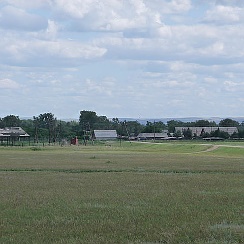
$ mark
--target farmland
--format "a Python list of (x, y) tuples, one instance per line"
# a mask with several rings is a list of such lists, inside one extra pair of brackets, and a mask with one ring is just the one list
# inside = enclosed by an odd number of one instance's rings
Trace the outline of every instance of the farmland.
[(150, 143), (108, 142), (85, 146), (71, 146), (61, 147), (57, 146), (35, 147), (0, 147), (0, 212), (0, 243), (166, 243), (231, 244), (242, 243), (244, 239), (244, 146), (242, 142), (215, 144), (207, 143), (203, 144), (190, 142)]

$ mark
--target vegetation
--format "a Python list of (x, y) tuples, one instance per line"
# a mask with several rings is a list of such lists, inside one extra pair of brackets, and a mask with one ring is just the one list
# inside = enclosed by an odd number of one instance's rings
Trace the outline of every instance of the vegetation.
[(0, 173), (1, 183), (0, 224), (1, 228), (0, 237), (0, 243), (124, 243), (135, 243), (201, 244), (212, 243), (221, 244), (225, 243), (242, 244), (244, 237), (244, 218), (243, 214), (244, 190), (244, 148), (241, 142), (233, 144), (224, 142), (220, 145), (176, 141), (169, 143), (157, 143), (101, 142), (88, 146), (46, 147), (0, 148)]
[[(3, 118), (0, 118), (0, 128), (7, 127), (21, 126), (36, 142), (43, 141), (44, 139), (50, 143), (53, 142), (60, 141), (65, 138), (70, 139), (76, 136), (83, 138), (84, 137), (89, 137), (94, 129), (112, 129), (117, 130), (118, 135), (123, 137), (136, 136), (141, 132), (152, 133), (161, 132), (166, 129), (172, 134), (177, 137), (183, 136), (187, 139), (191, 139), (194, 137), (190, 130), (186, 130), (182, 135), (180, 131), (175, 131), (175, 127), (192, 127), (196, 126), (213, 127), (217, 126), (230, 127), (238, 127), (238, 133), (235, 133), (230, 137), (235, 138), (244, 138), (244, 122), (240, 124), (239, 122), (228, 118), (221, 120), (218, 126), (214, 121), (200, 120), (193, 122), (185, 122), (174, 120), (169, 120), (166, 125), (161, 121), (153, 122), (147, 121), (146, 125), (141, 124), (137, 121), (121, 121), (117, 118), (108, 119), (106, 116), (99, 116), (93, 111), (80, 110), (79, 121), (69, 121), (69, 122), (58, 120), (53, 113), (45, 113), (37, 116), (33, 116), (33, 119), (22, 120), (17, 116), (13, 115), (9, 115)], [(210, 134), (205, 133), (201, 135), (202, 138), (207, 137), (216, 137), (229, 138), (230, 136), (226, 133), (225, 133), (218, 130)]]

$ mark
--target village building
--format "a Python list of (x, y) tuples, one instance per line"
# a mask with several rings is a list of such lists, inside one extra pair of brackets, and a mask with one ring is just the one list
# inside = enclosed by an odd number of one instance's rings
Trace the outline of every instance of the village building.
[(180, 131), (182, 133), (187, 130), (189, 129), (192, 133), (192, 135), (200, 136), (204, 133), (210, 133), (215, 131), (218, 130), (225, 132), (227, 132), (230, 136), (234, 133), (238, 133), (238, 131), (237, 127), (175, 127), (175, 132)]
[(0, 143), (2, 144), (4, 143), (8, 145), (12, 144), (13, 146), (17, 141), (21, 141), (25, 140), (30, 137), (21, 127), (6, 127), (4, 128), (0, 128)]
[(99, 140), (113, 140), (117, 139), (118, 136), (116, 130), (94, 130), (94, 139)]
[(164, 130), (160, 133), (140, 133), (137, 137), (138, 140), (161, 140), (168, 139), (168, 130)]

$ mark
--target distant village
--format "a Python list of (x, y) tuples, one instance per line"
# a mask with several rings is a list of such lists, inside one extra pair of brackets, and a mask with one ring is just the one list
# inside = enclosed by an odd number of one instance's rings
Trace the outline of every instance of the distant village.
[(230, 118), (223, 119), (217, 124), (216, 122), (207, 120), (197, 120), (193, 122), (185, 122), (178, 120), (170, 120), (165, 123), (161, 121), (147, 121), (144, 125), (135, 120), (128, 121), (115, 118), (109, 119), (105, 116), (99, 116), (93, 111), (81, 110), (79, 117), (79, 121), (63, 121), (56, 118), (54, 114), (50, 113), (46, 113), (35, 116), (31, 119), (21, 119), (15, 115), (8, 115), (0, 119), (0, 145), (25, 145), (29, 143), (67, 144), (71, 144), (75, 145), (88, 143), (89, 141), (102, 140), (135, 140), (139, 141), (154, 140), (190, 140), (194, 139), (205, 140), (242, 140), (244, 137), (244, 122), (240, 123)]

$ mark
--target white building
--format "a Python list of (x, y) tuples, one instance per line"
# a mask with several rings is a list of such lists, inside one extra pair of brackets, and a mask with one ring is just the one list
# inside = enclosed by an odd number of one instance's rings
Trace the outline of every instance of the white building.
[(191, 130), (193, 136), (194, 135), (199, 136), (204, 133), (210, 133), (215, 131), (219, 129), (221, 131), (226, 132), (230, 135), (231, 135), (235, 132), (238, 133), (238, 131), (237, 127), (175, 127), (175, 132), (180, 131), (182, 133), (187, 130)]
[(168, 137), (168, 130), (163, 130), (162, 133), (141, 133), (137, 136), (138, 140), (151, 140), (155, 139), (156, 140), (160, 140), (167, 139)]
[(117, 139), (117, 134), (116, 130), (94, 130), (94, 139), (99, 140), (113, 140)]

